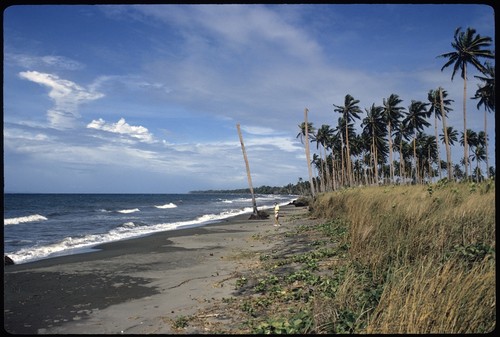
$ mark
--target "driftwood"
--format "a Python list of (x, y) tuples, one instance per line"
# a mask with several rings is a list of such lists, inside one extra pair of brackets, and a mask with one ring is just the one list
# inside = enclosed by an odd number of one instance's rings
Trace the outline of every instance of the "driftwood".
[(257, 211), (257, 215), (256, 213), (252, 213), (249, 218), (249, 220), (260, 220), (267, 219), (269, 218), (269, 214), (267, 212), (263, 211)]
[(12, 265), (16, 264), (14, 262), (9, 256), (5, 255), (4, 256), (4, 265)]

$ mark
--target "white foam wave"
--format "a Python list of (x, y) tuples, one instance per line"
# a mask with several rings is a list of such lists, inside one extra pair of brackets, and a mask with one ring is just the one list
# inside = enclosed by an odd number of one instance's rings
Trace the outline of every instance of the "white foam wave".
[(29, 222), (43, 221), (48, 219), (42, 215), (36, 214), (35, 215), (31, 215), (27, 216), (12, 218), (4, 219), (4, 225), (12, 225)]
[(253, 211), (252, 207), (241, 208), (222, 212), (219, 214), (206, 214), (198, 217), (192, 220), (168, 223), (161, 223), (153, 225), (145, 225), (139, 226), (132, 222), (127, 222), (118, 227), (103, 234), (93, 234), (80, 237), (67, 237), (61, 241), (50, 245), (30, 247), (8, 254), (15, 262), (16, 264), (20, 264), (46, 258), (89, 251), (94, 246), (104, 243), (121, 240), (148, 235), (153, 233), (178, 229), (188, 227), (195, 227), (219, 221), (223, 219), (247, 213), (251, 213)]
[(141, 211), (137, 208), (133, 208), (135, 209), (127, 209), (116, 211), (120, 213), (127, 214)]
[(176, 208), (177, 206), (177, 205), (173, 203), (170, 203), (162, 205), (159, 206), (155, 205), (156, 208), (163, 209)]

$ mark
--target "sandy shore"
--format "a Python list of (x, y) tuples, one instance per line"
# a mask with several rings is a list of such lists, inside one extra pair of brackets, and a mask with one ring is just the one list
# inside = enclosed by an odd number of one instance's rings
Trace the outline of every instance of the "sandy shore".
[(167, 334), (178, 333), (171, 325), (180, 317), (192, 315), (215, 301), (235, 296), (235, 282), (240, 272), (250, 268), (249, 261), (241, 256), (264, 253), (281, 244), (286, 231), (294, 226), (307, 222), (307, 207), (283, 206), (282, 211), (281, 227), (274, 227), (272, 214), (268, 220), (248, 220), (249, 214), (232, 218), (220, 223), (212, 224), (202, 227), (163, 232), (140, 238), (121, 241), (102, 245), (95, 252), (53, 258), (4, 268), (4, 328), (7, 332), (17, 334)]

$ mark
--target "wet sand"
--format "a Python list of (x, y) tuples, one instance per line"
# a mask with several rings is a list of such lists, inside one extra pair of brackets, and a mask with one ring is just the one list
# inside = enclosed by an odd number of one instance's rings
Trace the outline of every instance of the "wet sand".
[(23, 264), (4, 267), (4, 331), (16, 334), (170, 334), (176, 333), (171, 323), (180, 317), (192, 315), (213, 301), (236, 296), (235, 283), (239, 272), (249, 268), (247, 260), (238, 257), (247, 254), (258, 254), (272, 250), (289, 229), (298, 224), (303, 224), (308, 207), (281, 206), (281, 227), (273, 227), (273, 214), (266, 220), (249, 220), (249, 213), (201, 227), (162, 232), (143, 237), (99, 245), (94, 252), (59, 257)]

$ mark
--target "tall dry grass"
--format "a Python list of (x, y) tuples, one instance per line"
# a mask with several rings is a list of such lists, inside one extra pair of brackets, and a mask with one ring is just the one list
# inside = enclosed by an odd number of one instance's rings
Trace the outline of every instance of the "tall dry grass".
[[(366, 313), (366, 321), (361, 332), (378, 333), (478, 333), (492, 331), (496, 324), (495, 259), (495, 189), (493, 181), (480, 184), (437, 184), (425, 186), (401, 186), (357, 188), (319, 195), (312, 206), (314, 216), (343, 219), (349, 225), (349, 257), (352, 262), (364, 266), (372, 279), (372, 284), (383, 284), (383, 290), (377, 305)], [(349, 296), (345, 289), (336, 296)], [(334, 302), (338, 305), (344, 301), (338, 297)]]

